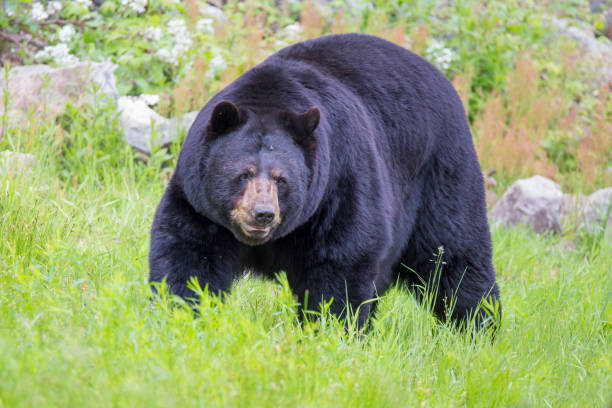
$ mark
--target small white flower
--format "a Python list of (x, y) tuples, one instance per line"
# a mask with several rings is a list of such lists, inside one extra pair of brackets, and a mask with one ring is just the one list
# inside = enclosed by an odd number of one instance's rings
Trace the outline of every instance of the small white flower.
[(150, 40), (148, 41), (156, 42), (160, 40), (163, 34), (161, 29), (156, 27), (149, 27), (145, 30), (144, 35), (145, 39)]
[(160, 48), (155, 54), (157, 58), (164, 62), (169, 63), (175, 65), (175, 61), (173, 61), (171, 53), (168, 49), (164, 48)]
[(50, 55), (49, 48), (48, 46), (43, 49), (35, 53), (34, 56), (35, 59), (40, 61), (44, 60), (49, 59)]
[(224, 57), (223, 56), (219, 54), (214, 57), (209, 61), (208, 66), (209, 68), (206, 74), (206, 76), (210, 78), (214, 78), (216, 74), (226, 69), (227, 67), (227, 63)]
[(68, 47), (65, 43), (61, 43), (53, 46), (47, 46), (42, 50), (37, 52), (34, 57), (38, 60), (46, 60), (50, 59), (59, 65), (69, 65), (77, 63), (78, 59), (74, 55), (70, 54), (70, 51)]
[(290, 44), (301, 40), (303, 30), (302, 26), (298, 23), (294, 23), (289, 25), (285, 27), (278, 33), (279, 38), (275, 42), (276, 48), (281, 48), (286, 46)]
[(63, 7), (61, 1), (49, 1), (47, 4), (46, 12), (50, 15), (58, 13), (62, 10)]
[(14, 12), (9, 8), (7, 8), (6, 11), (7, 16), (10, 17), (14, 16)]
[(274, 43), (274, 44), (277, 49), (285, 47), (289, 45), (289, 43), (283, 40), (276, 40)]
[(144, 12), (146, 8), (147, 4), (147, 0), (122, 0), (121, 3), (124, 6), (129, 6), (132, 10), (138, 14), (140, 14)]
[(59, 30), (58, 34), (58, 38), (61, 42), (66, 43), (68, 43), (76, 33), (75, 28), (71, 25), (69, 24), (64, 26)]
[(48, 14), (41, 3), (36, 2), (32, 4), (31, 15), (32, 19), (36, 21), (42, 21), (48, 18)]
[(175, 44), (175, 45), (172, 49), (172, 56), (175, 61), (177, 61), (188, 51), (191, 44), (192, 43), (190, 39), (186, 39), (188, 40), (180, 43)]
[(197, 21), (196, 26), (196, 31), (201, 32), (208, 34), (213, 34), (214, 32), (214, 20), (211, 18), (202, 18)]
[(453, 58), (452, 51), (444, 46), (442, 43), (434, 39), (425, 51), (425, 54), (428, 60), (441, 70), (446, 70), (449, 68)]
[(167, 27), (167, 31), (174, 39), (175, 44), (171, 52), (173, 62), (174, 66), (178, 64), (178, 59), (188, 51), (193, 42), (192, 41), (187, 28), (185, 21), (181, 19), (174, 19), (169, 21)]
[(92, 0), (75, 0), (76, 2), (77, 3), (84, 7), (85, 9), (89, 9), (90, 8), (92, 4)]
[(300, 24), (299, 23), (295, 23), (290, 25), (289, 25), (284, 28), (283, 31), (287, 38), (293, 41), (301, 39), (300, 38), (303, 30)]
[(222, 70), (227, 68), (227, 63), (225, 59), (222, 55), (218, 55), (211, 59), (208, 66), (214, 69), (218, 69)]
[(187, 33), (187, 29), (185, 21), (181, 19), (173, 19), (168, 22), (167, 29), (168, 33), (175, 36), (178, 35), (182, 35)]

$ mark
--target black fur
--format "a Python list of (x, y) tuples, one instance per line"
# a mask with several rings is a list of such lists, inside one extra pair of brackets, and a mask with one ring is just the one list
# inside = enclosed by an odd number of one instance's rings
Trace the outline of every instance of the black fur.
[[(173, 293), (186, 298), (194, 294), (186, 286), (191, 275), (213, 292), (228, 291), (234, 278), (247, 267), (268, 277), (285, 270), (291, 287), (302, 303), (307, 292), (309, 307), (333, 298), (332, 311), (343, 316), (347, 298), (354, 311), (360, 306), (359, 322), (364, 323), (372, 305), (361, 303), (383, 293), (398, 276), (415, 285), (432, 279), (435, 255), (442, 245), (445, 263), (439, 282), (439, 293), (434, 310), (441, 318), (451, 295), (457, 296), (452, 318), (464, 319), (488, 293), (491, 300), (500, 301), (492, 263), (490, 234), (487, 222), (483, 178), (462, 104), (451, 84), (438, 70), (418, 56), (387, 41), (357, 33), (322, 37), (285, 48), (250, 70), (212, 98), (200, 112), (183, 145), (176, 170), (156, 212), (151, 234), (150, 281), (166, 280)], [(247, 163), (254, 163), (262, 173), (279, 166), (284, 176), (278, 192), (283, 221), (269, 240), (258, 246), (245, 245), (228, 216), (243, 187), (240, 175)]]

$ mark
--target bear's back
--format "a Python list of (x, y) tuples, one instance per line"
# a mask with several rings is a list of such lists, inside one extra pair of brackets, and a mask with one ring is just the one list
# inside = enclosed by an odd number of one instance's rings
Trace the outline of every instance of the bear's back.
[[(304, 71), (313, 70), (319, 73), (318, 78), (325, 78), (327, 88), (331, 90), (330, 107), (337, 112), (338, 100), (345, 104), (347, 92), (366, 111), (360, 116), (370, 118), (369, 128), (378, 146), (378, 150), (387, 164), (395, 168), (390, 171), (413, 172), (431, 153), (435, 146), (455, 147), (458, 153), (471, 154), (464, 149), (472, 143), (464, 109), (456, 92), (446, 77), (431, 64), (412, 52), (388, 41), (368, 35), (352, 33), (324, 36), (287, 47), (272, 56), (262, 64), (262, 68), (268, 66), (294, 72), (296, 76), (304, 76)], [(337, 140), (338, 148), (347, 148), (342, 145), (361, 136), (353, 133)]]

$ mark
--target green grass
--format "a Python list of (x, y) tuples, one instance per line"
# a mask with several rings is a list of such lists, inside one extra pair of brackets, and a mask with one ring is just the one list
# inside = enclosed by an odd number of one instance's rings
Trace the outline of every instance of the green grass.
[(592, 245), (578, 237), (577, 250), (567, 250), (563, 237), (541, 237), (521, 229), (494, 229), (494, 258), (501, 289), (505, 316), (496, 342), (483, 335), (470, 336), (438, 322), (402, 286), (387, 291), (367, 334), (345, 333), (343, 326), (328, 315), (302, 326), (297, 323), (296, 303), (286, 285), (249, 278), (241, 279), (224, 302), (205, 296), (198, 319), (185, 307), (172, 307), (176, 302), (166, 297), (151, 304), (147, 282), (148, 231), (178, 146), (169, 156), (161, 150), (145, 165), (120, 143), (115, 119), (110, 111), (72, 113), (69, 121), (11, 129), (2, 141), (2, 149), (33, 152), (38, 160), (31, 173), (13, 176), (0, 171), (0, 407), (147, 406), (274, 406), (361, 406), (604, 407), (612, 401), (612, 246), (609, 234)]

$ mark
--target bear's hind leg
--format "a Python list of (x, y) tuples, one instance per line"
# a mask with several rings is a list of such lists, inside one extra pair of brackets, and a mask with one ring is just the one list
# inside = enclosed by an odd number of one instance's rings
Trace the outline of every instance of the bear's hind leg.
[(462, 325), (467, 324), (473, 320), (475, 328), (484, 329), (491, 327), (495, 329), (499, 326), (501, 317), (501, 305), (499, 295), (499, 290), (494, 278), (490, 273), (461, 262), (455, 263), (451, 261), (441, 267), (438, 278), (433, 279), (432, 283), (437, 286), (436, 296), (433, 300), (434, 312), (440, 319), (445, 320), (449, 318), (453, 321)]

